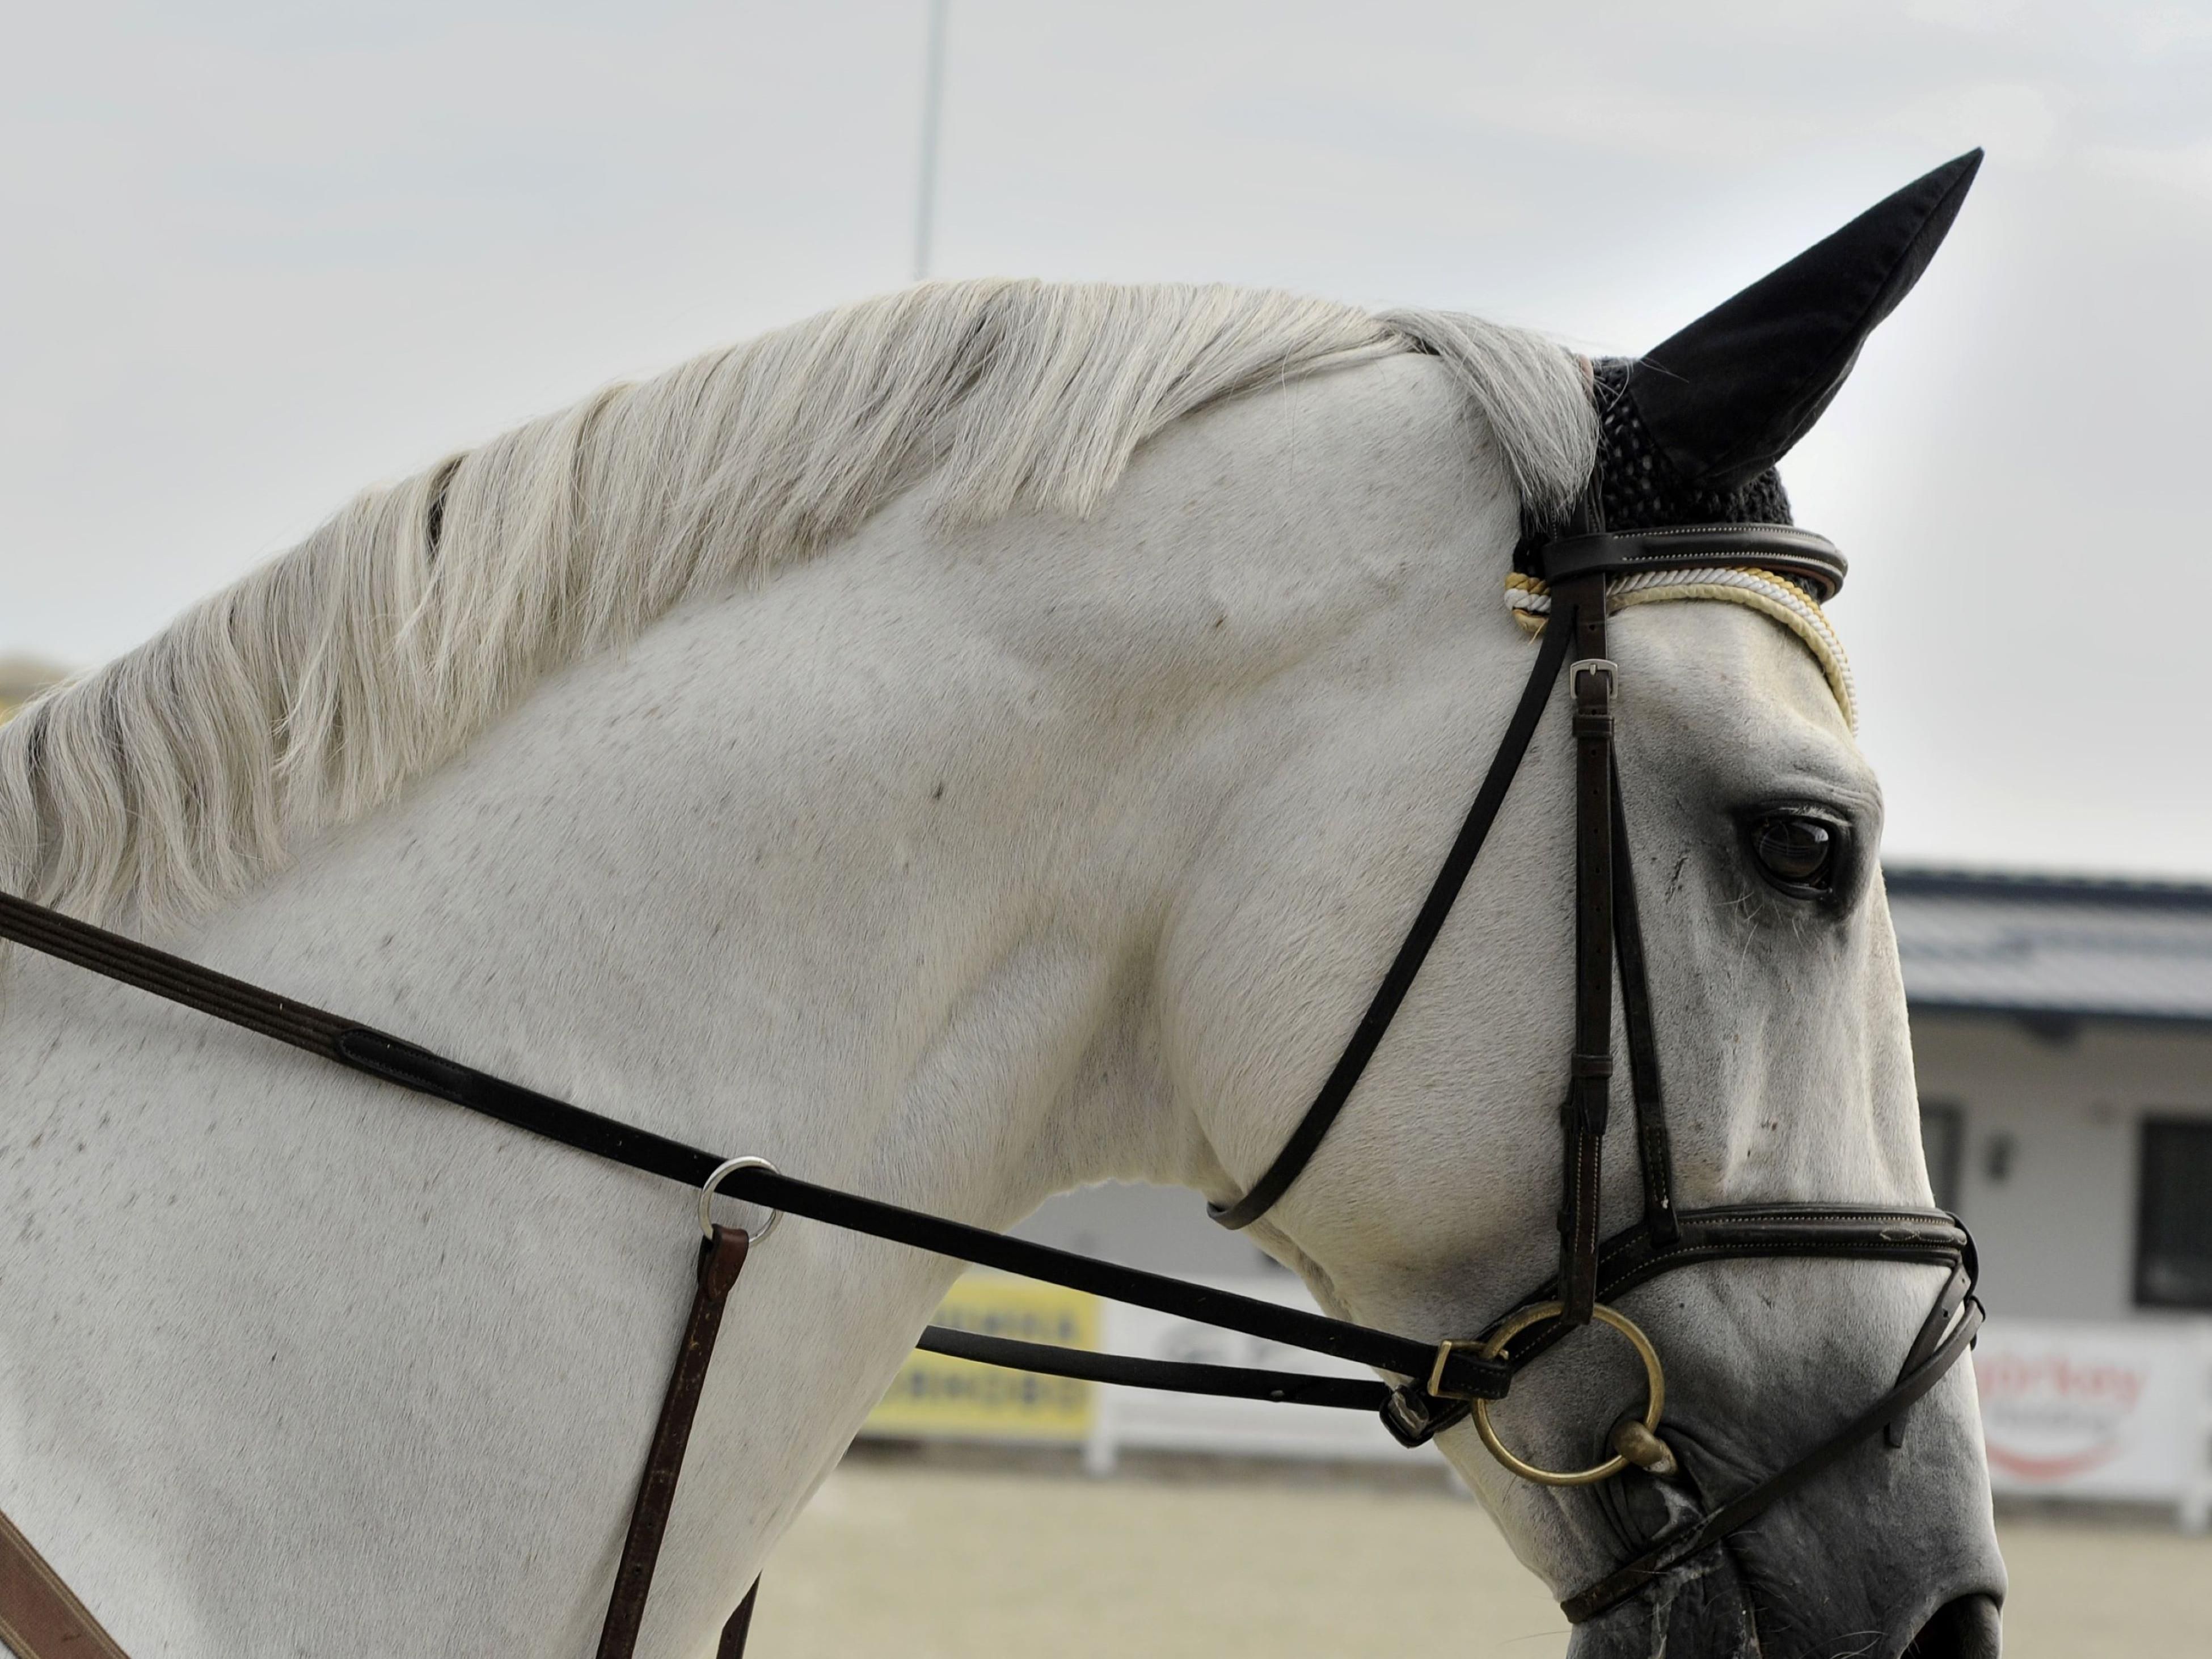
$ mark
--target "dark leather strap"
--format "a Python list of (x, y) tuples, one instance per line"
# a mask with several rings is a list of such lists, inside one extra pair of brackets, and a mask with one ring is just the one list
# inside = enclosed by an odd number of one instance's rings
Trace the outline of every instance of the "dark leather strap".
[(1664, 1573), (1721, 1540), (1809, 1481), (1929, 1392), (1972, 1346), (1984, 1317), (1979, 1304), (1970, 1297), (1951, 1331), (1916, 1369), (1908, 1369), (1896, 1385), (1844, 1426), (1780, 1471), (1759, 1482), (1675, 1538), (1663, 1541), (1560, 1604), (1571, 1623), (1583, 1623), (1625, 1601)]
[(1671, 1243), (1678, 1232), (1673, 1193), (1673, 1164), (1634, 877), (1616, 755), (1612, 788), (1614, 939), (1620, 979), (1623, 1022), (1631, 1064), (1632, 1088), (1644, 1194), (1644, 1231), (1656, 1243)]
[(1212, 1219), (1231, 1230), (1243, 1229), (1267, 1212), (1303, 1172), (1346, 1103), (1386, 1032), (1439, 933), (1498, 815), (1540, 718), (1570, 646), (1569, 629), (1547, 629), (1527, 683), (1456, 839), (1375, 995), (1322, 1087), (1268, 1168), (1243, 1195), (1228, 1206), (1208, 1206)]
[[(728, 1297), (746, 1260), (749, 1239), (744, 1231), (716, 1226), (700, 1247), (695, 1295), (665, 1395), (623, 1545), (597, 1652), (597, 1659), (632, 1659), (681, 1472), (685, 1452)], [(751, 1594), (738, 1610), (749, 1620)]]
[(726, 1622), (717, 1646), (717, 1659), (743, 1659), (757, 1599), (759, 1583), (757, 1577), (745, 1596)]
[(1632, 574), (1639, 571), (1717, 566), (1755, 566), (1793, 579), (1823, 603), (1840, 590), (1848, 563), (1831, 541), (1813, 532), (1787, 525), (1716, 524), (1577, 534), (1550, 541), (1540, 549), (1541, 567), (1555, 593), (1559, 582), (1598, 573)]
[(1596, 1297), (1596, 1261), (1601, 1227), (1601, 1152), (1609, 1115), (1612, 1071), (1614, 878), (1612, 805), (1616, 670), (1607, 656), (1606, 592), (1601, 573), (1553, 585), (1553, 617), (1546, 632), (1573, 630), (1577, 659), (1569, 668), (1575, 749), (1575, 1032), (1563, 1118), (1563, 1199), (1559, 1221), (1561, 1239), (1560, 1322), (1568, 1328), (1589, 1322)]
[(1723, 1206), (1680, 1212), (1678, 1236), (1669, 1243), (1654, 1240), (1638, 1226), (1617, 1236), (1601, 1249), (1600, 1282), (1607, 1300), (1659, 1274), (1695, 1263), (1719, 1260), (1790, 1256), (1834, 1259), (1876, 1259), (1952, 1266), (1964, 1261), (1969, 1272), (1976, 1271), (1972, 1237), (1949, 1212), (1827, 1204), (1772, 1204)]
[[(1970, 1296), (1973, 1284), (1973, 1275), (1963, 1261), (1954, 1268), (1911, 1346), (1900, 1374), (1908, 1375), (1927, 1360), (1940, 1343), (1956, 1311)], [(1883, 1427), (1885, 1443), (1893, 1449), (1901, 1449), (1905, 1437), (1905, 1413), (1903, 1409)]]
[(126, 1654), (6, 1515), (0, 1511), (0, 1642), (21, 1659), (127, 1659)]
[[(1956, 1218), (1945, 1212), (1817, 1204), (1775, 1204), (1724, 1206), (1679, 1212), (1677, 1235), (1669, 1242), (1655, 1239), (1640, 1223), (1608, 1239), (1599, 1252), (1598, 1297), (1609, 1303), (1662, 1273), (1713, 1261), (1788, 1258), (1891, 1261), (1963, 1267), (1971, 1277), (1978, 1272), (1971, 1237)], [(1516, 1372), (1559, 1341), (1566, 1332), (1549, 1323), (1531, 1328), (1510, 1344), (1504, 1358)], [(1537, 1288), (1526, 1302), (1557, 1299), (1556, 1279)]]
[[(381, 1031), (346, 1020), (10, 895), (0, 893), (0, 936), (369, 1074), (562, 1144), (696, 1188), (725, 1161), (717, 1154), (608, 1118), (453, 1060)], [(731, 1196), (871, 1236), (1406, 1376), (1425, 1376), (1435, 1357), (1435, 1345), (1214, 1288), (1106, 1262), (805, 1182), (763, 1168), (747, 1167), (730, 1174), (720, 1188)], [(1461, 1350), (1449, 1356), (1441, 1380), (1455, 1395), (1501, 1399), (1510, 1378), (1507, 1366)]]
[[(0, 893), (0, 936), (337, 1061), (576, 1148), (695, 1187), (723, 1161), (715, 1155), (584, 1110), (12, 896)], [(1425, 1378), (1435, 1349), (1425, 1343), (1054, 1249), (750, 1167), (735, 1172), (723, 1185), (732, 1195), (838, 1226), (1410, 1376)], [(1598, 1253), (1598, 1299), (1609, 1300), (1657, 1273), (1705, 1260), (1788, 1255), (1972, 1263), (1971, 1239), (1948, 1214), (1822, 1206), (1765, 1206), (1682, 1213), (1677, 1234), (1662, 1237), (1642, 1224), (1608, 1241)], [(1456, 1350), (1443, 1371), (1443, 1398), (1407, 1385), (1388, 1394), (1382, 1414), (1386, 1425), (1408, 1446), (1420, 1443), (1466, 1416), (1471, 1398), (1503, 1398), (1513, 1374), (1565, 1333), (1554, 1325), (1532, 1328), (1498, 1362)], [(1345, 1380), (1209, 1366), (1211, 1392), (1349, 1407)], [(1060, 1351), (1054, 1373), (1136, 1386), (1181, 1388), (1200, 1378), (1172, 1364)], [(948, 1347), (964, 1335), (933, 1328), (924, 1343)], [(1052, 1356), (1020, 1344), (1024, 1368)], [(1556, 1280), (1528, 1299), (1556, 1299)], [(1564, 642), (1566, 629), (1547, 632)]]
[(915, 1346), (923, 1350), (1012, 1369), (1129, 1387), (1351, 1410), (1381, 1411), (1392, 1386), (1373, 1379), (1336, 1377), (1188, 1362), (1153, 1361), (1108, 1353), (1097, 1353), (939, 1327), (927, 1328)]

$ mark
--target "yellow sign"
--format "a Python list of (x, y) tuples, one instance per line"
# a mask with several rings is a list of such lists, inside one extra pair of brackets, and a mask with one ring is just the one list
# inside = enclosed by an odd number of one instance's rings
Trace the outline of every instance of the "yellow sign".
[[(1092, 1386), (1079, 1380), (1032, 1374), (918, 1351), (910, 1355), (861, 1432), (897, 1438), (1004, 1439), (1032, 1442), (1080, 1442), (1089, 1433), (1093, 1414)], [(1098, 1346), (1098, 1300), (1086, 1293), (996, 1273), (969, 1273), (955, 1284), (932, 1322), (983, 1334), (1088, 1349)]]

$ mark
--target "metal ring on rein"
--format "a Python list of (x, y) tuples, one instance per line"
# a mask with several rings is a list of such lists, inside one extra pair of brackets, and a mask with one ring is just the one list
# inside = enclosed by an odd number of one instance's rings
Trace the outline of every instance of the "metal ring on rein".
[[(714, 1237), (714, 1225), (711, 1217), (711, 1202), (720, 1182), (733, 1171), (745, 1168), (761, 1168), (780, 1175), (776, 1166), (764, 1158), (747, 1156), (728, 1159), (715, 1169), (702, 1185), (698, 1202), (698, 1218), (702, 1236), (710, 1240)], [(757, 1233), (750, 1234), (749, 1243), (755, 1248), (765, 1241), (782, 1218), (783, 1212), (768, 1208), (768, 1220)]]
[[(1503, 1446), (1489, 1418), (1489, 1401), (1478, 1399), (1472, 1402), (1474, 1422), (1486, 1448), (1510, 1472), (1533, 1482), (1553, 1486), (1594, 1485), (1625, 1470), (1630, 1460), (1619, 1453), (1606, 1462), (1579, 1471), (1550, 1471), (1525, 1462)], [(1646, 1431), (1657, 1430), (1665, 1401), (1665, 1374), (1654, 1345), (1632, 1321), (1609, 1306), (1600, 1303), (1593, 1307), (1593, 1317), (1621, 1333), (1636, 1350), (1645, 1368), (1649, 1401), (1641, 1420)], [(1559, 1316), (1564, 1304), (1555, 1301), (1528, 1306), (1507, 1319), (1480, 1349), (1481, 1358), (1498, 1358), (1513, 1337), (1534, 1324)]]

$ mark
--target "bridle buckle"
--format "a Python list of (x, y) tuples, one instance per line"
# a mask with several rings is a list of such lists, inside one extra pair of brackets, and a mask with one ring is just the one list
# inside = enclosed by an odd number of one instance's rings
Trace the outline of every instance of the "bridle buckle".
[(1434, 1398), (1457, 1400), (1471, 1400), (1475, 1397), (1469, 1394), (1447, 1390), (1443, 1385), (1443, 1375), (1455, 1352), (1464, 1350), (1475, 1351), (1485, 1346), (1478, 1340), (1444, 1340), (1438, 1344), (1431, 1367), (1425, 1385), (1425, 1393)]
[(1619, 673), (1617, 664), (1608, 658), (1586, 658), (1577, 659), (1570, 664), (1567, 671), (1571, 695), (1580, 697), (1582, 679), (1586, 674), (1596, 677), (1603, 681), (1602, 702), (1610, 705), (1617, 693)]

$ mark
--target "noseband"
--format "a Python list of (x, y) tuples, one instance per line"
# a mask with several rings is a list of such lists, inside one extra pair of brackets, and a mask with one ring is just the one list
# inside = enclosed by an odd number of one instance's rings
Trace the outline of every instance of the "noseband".
[[(1772, 1257), (1889, 1261), (1946, 1266), (1951, 1270), (1888, 1391), (1792, 1462), (1711, 1509), (1561, 1604), (1571, 1622), (1592, 1619), (1730, 1534), (1877, 1432), (1901, 1447), (1905, 1414), (1969, 1349), (1981, 1321), (1972, 1241), (1948, 1212), (1850, 1205), (1776, 1204), (1678, 1209), (1614, 737), (1621, 672), (1607, 651), (1607, 581), (1660, 572), (1748, 568), (1782, 576), (1820, 601), (1841, 586), (1845, 561), (1826, 539), (1784, 525), (1717, 524), (1608, 533), (1592, 530), (1587, 506), (1568, 535), (1528, 542), (1549, 588), (1550, 612), (1533, 669), (1462, 828), (1392, 964), (1329, 1076), (1274, 1160), (1242, 1198), (1212, 1211), (1222, 1225), (1241, 1229), (1264, 1215), (1297, 1180), (1323, 1141), (1394, 1018), (1474, 863), (1563, 670), (1570, 685), (1576, 758), (1575, 1030), (1563, 1105), (1559, 1271), (1478, 1337), (1429, 1343), (1077, 1255), (786, 1176), (760, 1158), (726, 1158), (591, 1112), (9, 895), (0, 894), (0, 936), (412, 1091), (699, 1190), (702, 1231), (696, 1295), (617, 1571), (599, 1659), (625, 1659), (634, 1644), (705, 1370), (749, 1241), (707, 1213), (714, 1191), (839, 1227), (1353, 1361), (1405, 1378), (1401, 1383), (1131, 1358), (931, 1328), (918, 1346), (963, 1358), (1103, 1382), (1378, 1412), (1391, 1433), (1410, 1448), (1473, 1415), (1484, 1443), (1515, 1474), (1548, 1485), (1591, 1484), (1635, 1464), (1660, 1477), (1674, 1473), (1673, 1454), (1660, 1438), (1665, 1375), (1654, 1345), (1614, 1304), (1625, 1292), (1674, 1269), (1717, 1260)], [(1572, 1331), (1597, 1322), (1622, 1334), (1644, 1359), (1646, 1407), (1608, 1436), (1617, 1455), (1584, 1470), (1554, 1472), (1525, 1462), (1503, 1446), (1486, 1413), (1519, 1371)], [(0, 1632), (29, 1659), (60, 1654), (122, 1655), (17, 1530), (0, 1514)], [(1600, 1234), (1601, 1157), (1611, 1109), (1616, 963), (1642, 1188), (1641, 1219), (1607, 1237)], [(722, 1659), (741, 1654), (754, 1598), (750, 1592), (723, 1633)]]

